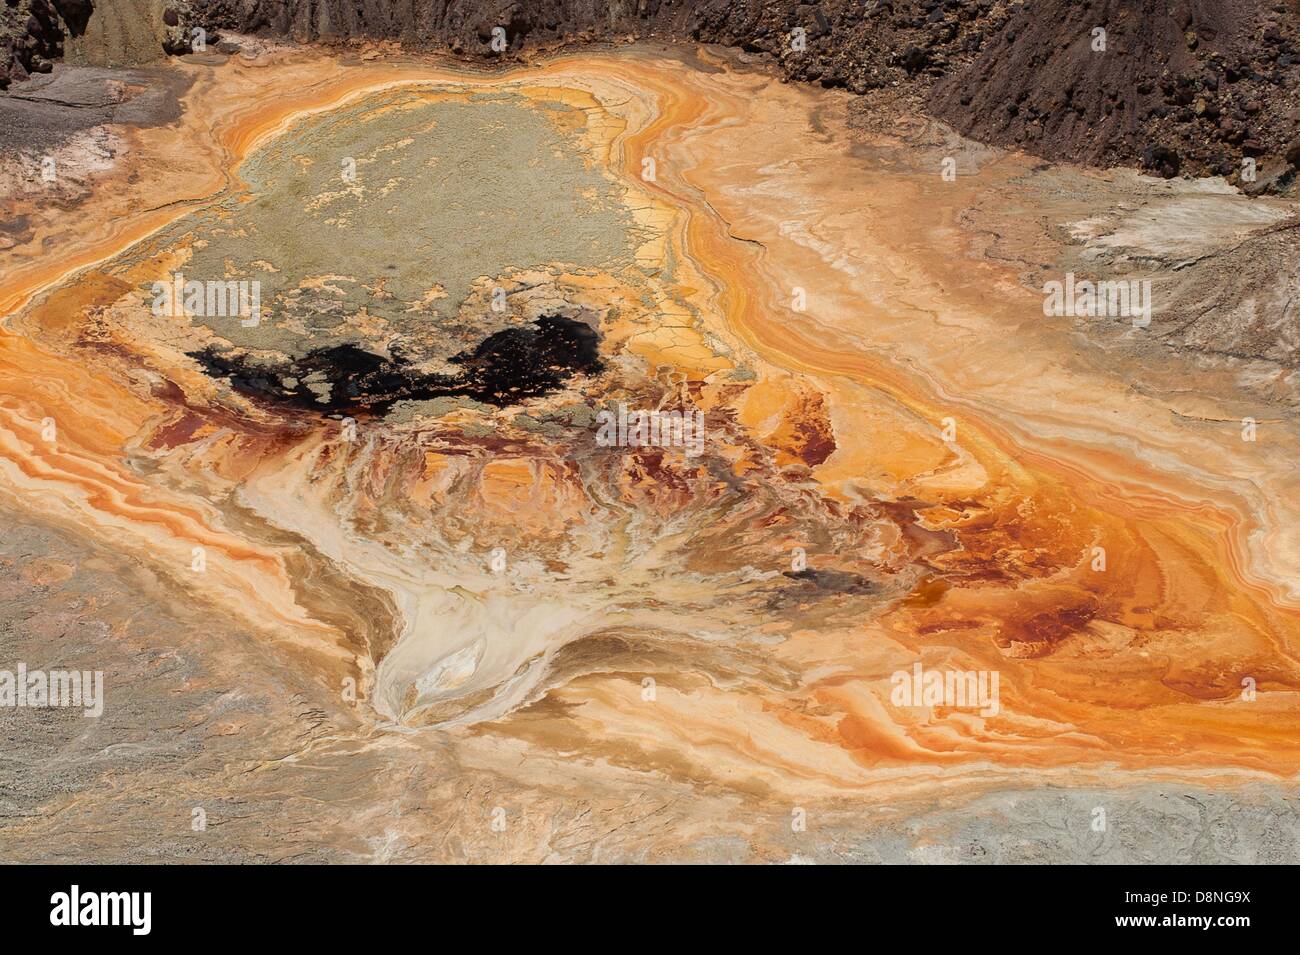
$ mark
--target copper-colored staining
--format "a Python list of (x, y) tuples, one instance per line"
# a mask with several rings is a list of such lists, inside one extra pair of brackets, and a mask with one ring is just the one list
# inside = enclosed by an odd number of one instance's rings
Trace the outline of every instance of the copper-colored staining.
[[(1162, 395), (1133, 396), (1122, 369), (1087, 366), (1069, 335), (1026, 318), (1042, 312), (1003, 263), (974, 258), (960, 217), (977, 188), (1006, 189), (1017, 161), (934, 192), (924, 173), (885, 172), (850, 154), (836, 137), (803, 135), (813, 108), (835, 121), (825, 95), (651, 58), (569, 57), (519, 75), (466, 77), (417, 63), (350, 67), (288, 55), (275, 73), (232, 62), (189, 101), (183, 130), (136, 133), (145, 177), (189, 135), (209, 193), (238, 174), (240, 161), (301, 119), (393, 84), (455, 84), (519, 92), (581, 140), (582, 160), (609, 177), (633, 225), (637, 272), (559, 267), (518, 280), (533, 306), (580, 309), (599, 339), (578, 370), (523, 393), (390, 392), (376, 402), (285, 401), (284, 393), (249, 396), (184, 357), (209, 345), (195, 329), (148, 325), (123, 302), (132, 285), (90, 265), (150, 235), (166, 216), (88, 204), (86, 236), (6, 271), (0, 301), (31, 304), (0, 337), (0, 459), (8, 499), (111, 540), (143, 559), (179, 565), (195, 543), (209, 548), (211, 571), (176, 587), (249, 616), (263, 637), (329, 683), (356, 676), (369, 723), (442, 727), (471, 756), (491, 763), (503, 740), (545, 760), (577, 759), (761, 799), (849, 797), (884, 801), (978, 766), (982, 781), (1028, 786), (1067, 771), (1094, 780), (1115, 767), (1158, 776), (1292, 776), (1300, 766), (1295, 655), (1298, 612), (1276, 582), (1296, 561), (1285, 546), (1256, 545), (1293, 517), (1290, 502), (1254, 507), (1276, 474), (1225, 436), (1199, 431), (1194, 444)], [(998, 715), (947, 705), (899, 707), (890, 703), (891, 674), (924, 666), (1001, 673)], [(705, 448), (598, 445), (593, 415), (621, 402), (637, 409), (699, 410), (705, 423)], [(58, 447), (40, 445), (36, 423), (49, 414), (60, 423)], [(793, 281), (810, 292), (807, 311), (788, 309)], [(1253, 703), (1233, 691), (1249, 676), (1259, 688)], [(657, 159), (653, 183), (639, 175), (647, 155)], [(302, 399), (298, 380), (271, 388)]]

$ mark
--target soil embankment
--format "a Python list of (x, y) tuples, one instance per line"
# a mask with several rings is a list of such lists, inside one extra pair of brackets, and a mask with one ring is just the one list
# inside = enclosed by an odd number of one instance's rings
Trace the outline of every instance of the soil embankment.
[[(497, 0), (421, 0), (413, 5), (365, 0), (101, 0), (15, 0), (0, 18), (0, 85), (41, 70), (65, 52), (101, 65), (132, 65), (164, 50), (186, 52), (194, 26), (327, 44), (392, 40), (410, 49), (433, 50), (482, 61), (513, 60), (541, 51), (628, 39), (695, 41), (720, 44), (768, 58), (784, 77), (890, 100), (903, 96), (981, 142), (1012, 146), (1051, 160), (1141, 167), (1161, 175), (1222, 175), (1252, 191), (1286, 189), (1300, 163), (1300, 0), (1025, 0), (896, 0), (801, 2), (794, 0), (710, 0), (596, 4), (580, 0), (522, 3)], [(1258, 167), (1242, 177), (1246, 159)]]

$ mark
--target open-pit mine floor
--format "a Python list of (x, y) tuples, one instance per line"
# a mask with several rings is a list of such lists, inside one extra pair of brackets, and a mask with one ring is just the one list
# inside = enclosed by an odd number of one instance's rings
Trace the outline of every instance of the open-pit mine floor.
[[(633, 48), (558, 57), (504, 72), (470, 72), (417, 56), (338, 56), (261, 44), (257, 52), (136, 71), (115, 96), (176, 95), (177, 109), (96, 124), (48, 148), (57, 175), (42, 179), (39, 154), (10, 163), (0, 254), (0, 668), (103, 670), (103, 710), (0, 708), (0, 857), (25, 861), (1296, 861), (1300, 856), (1300, 474), (1293, 362), (1189, 330), (1207, 294), (1247, 274), (1229, 257), (1247, 241), (1283, 242), (1294, 203), (1246, 198), (1224, 185), (1084, 171), (976, 146), (915, 116), (864, 119), (848, 93), (790, 86), (718, 52)], [(1150, 319), (1044, 314), (1043, 284), (1072, 274), (1150, 283)]]

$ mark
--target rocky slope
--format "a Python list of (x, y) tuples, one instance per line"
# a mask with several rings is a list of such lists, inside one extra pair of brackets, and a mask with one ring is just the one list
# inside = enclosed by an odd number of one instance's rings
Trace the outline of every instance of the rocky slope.
[[(192, 25), (274, 35), (320, 43), (391, 39), (413, 48), (441, 50), (469, 58), (516, 58), (527, 51), (629, 37), (703, 40), (771, 56), (786, 77), (863, 93), (887, 87), (913, 93), (935, 114), (975, 139), (1020, 148), (1046, 158), (1104, 165), (1138, 165), (1162, 175), (1225, 175), (1250, 190), (1286, 186), (1300, 161), (1300, 0), (1025, 0), (889, 0), (802, 2), (795, 0), (646, 0), (598, 3), (593, 0), (418, 0), (174, 0), (155, 4), (156, 51), (184, 52)], [(63, 51), (66, 36), (100, 33), (99, 46), (137, 51), (142, 42), (117, 36), (140, 19), (146, 0), (5, 0), (0, 38), (0, 85), (46, 69)]]
[[(525, 49), (626, 36), (688, 38), (772, 55), (786, 77), (863, 92), (900, 87), (927, 99), (931, 111), (975, 139), (1016, 147), (1046, 157), (1106, 165), (1137, 164), (1166, 176), (1220, 174), (1240, 180), (1243, 158), (1256, 161), (1255, 183), (1283, 181), (1300, 158), (1300, 51), (1298, 2), (1257, 0), (1033, 0), (889, 0), (804, 2), (744, 0), (649, 0), (608, 4), (577, 0), (522, 3), (505, 0), (421, 0), (411, 18), (408, 5), (385, 0), (199, 0), (198, 5), (213, 23), (243, 31), (262, 31), (318, 42), (383, 37), (472, 57), (515, 56)], [(494, 26), (506, 29), (504, 54), (491, 50)], [(1104, 51), (1093, 31), (1099, 26), (1108, 31)]]
[[(1239, 176), (1243, 158), (1257, 161), (1256, 182), (1281, 171), (1295, 138), (1300, 108), (1300, 41), (1297, 37), (1297, 4), (1234, 0), (1102, 0), (1080, 3), (1040, 0), (1019, 6), (968, 67), (941, 78), (929, 99), (935, 114), (979, 140), (1013, 146), (1054, 159), (1067, 158), (1099, 165), (1141, 164), (1168, 177), (1184, 172)], [(1292, 147), (1291, 164), (1300, 159)]]
[(5, 0), (0, 10), (0, 90), (6, 89), (12, 82), (26, 80), (32, 73), (50, 73), (54, 60), (64, 57), (83, 63), (118, 68), (136, 66), (172, 54), (190, 53), (193, 29), (201, 24), (189, 0)]

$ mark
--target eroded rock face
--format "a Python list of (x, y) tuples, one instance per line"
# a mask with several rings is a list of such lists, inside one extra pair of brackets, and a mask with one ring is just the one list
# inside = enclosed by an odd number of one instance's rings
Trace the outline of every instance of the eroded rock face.
[(306, 41), (334, 42), (355, 39), (394, 39), (416, 47), (437, 48), (472, 57), (499, 57), (491, 45), (496, 27), (502, 29), (506, 54), (597, 40), (618, 40), (633, 36), (649, 39), (688, 39), (731, 46), (776, 57), (789, 77), (860, 92), (902, 82), (919, 73), (932, 77), (966, 61), (1006, 16), (1004, 4), (988, 0), (970, 5), (903, 0), (867, 3), (724, 0), (593, 3), (582, 0), (549, 0), (540, 4), (475, 0), (423, 0), (412, 18), (384, 0), (366, 0), (358, 4), (335, 2), (309, 4), (298, 0), (202, 0), (201, 7), (214, 24), (241, 31), (266, 31)]
[[(0, 84), (42, 70), (63, 53), (63, 37), (86, 34), (100, 64), (129, 65), (144, 56), (191, 51), (196, 27), (206, 30), (212, 43), (219, 28), (324, 43), (394, 39), (413, 49), (437, 49), (476, 59), (511, 59), (527, 52), (630, 37), (698, 40), (771, 56), (786, 77), (865, 94), (875, 92), (927, 99), (935, 114), (977, 140), (1011, 146), (1045, 157), (1101, 165), (1137, 165), (1163, 177), (1220, 175), (1275, 191), (1289, 187), (1294, 160), (1287, 158), (1300, 126), (1300, 34), (1295, 0), (1109, 0), (1088, 6), (1065, 0), (971, 0), (875, 0), (869, 3), (726, 0), (597, 4), (579, 0), (520, 3), (501, 0), (419, 0), (414, 6), (378, 0), (130, 0), (120, 18), (117, 3), (94, 13), (89, 0), (17, 0), (3, 15), (9, 50), (8, 65), (0, 68)], [(1244, 173), (1247, 158), (1259, 168)]]
[(84, 32), (94, 8), (93, 0), (51, 0), (63, 21), (69, 33), (73, 36), (81, 36)]
[(168, 54), (188, 54), (210, 42), (215, 44), (220, 37), (205, 28), (191, 0), (66, 0), (11, 0), (0, 11), (0, 89), (33, 73), (49, 72), (54, 61), (64, 57), (81, 64), (119, 68), (134, 67), (155, 61)]
[[(505, 55), (598, 39), (674, 37), (722, 44), (773, 56), (786, 77), (861, 93), (896, 88), (927, 99), (936, 114), (977, 140), (1013, 146), (1047, 158), (1106, 165), (1138, 165), (1166, 177), (1182, 174), (1240, 177), (1246, 157), (1266, 168), (1259, 177), (1289, 168), (1286, 153), (1300, 124), (1300, 21), (1295, 0), (1109, 0), (1091, 5), (1062, 0), (943, 2), (936, 0), (877, 0), (869, 3), (732, 0), (598, 4), (566, 0), (538, 4), (424, 0), (411, 18), (381, 0), (353, 4), (335, 0), (197, 0), (196, 7), (214, 24), (242, 31), (264, 31), (315, 43), (384, 38), (477, 58), (498, 58), (491, 46), (493, 27), (504, 28)], [(1098, 48), (1097, 28), (1105, 29), (1104, 51)]]
[(63, 55), (64, 24), (56, 7), (47, 0), (17, 0), (0, 7), (0, 89), (5, 89), (12, 82), (24, 79), (33, 73), (49, 72), (53, 60)]

